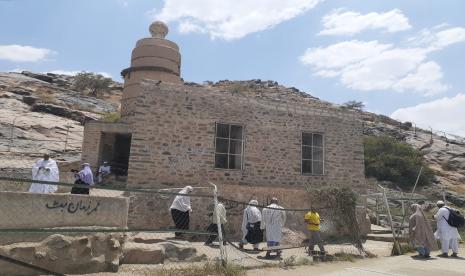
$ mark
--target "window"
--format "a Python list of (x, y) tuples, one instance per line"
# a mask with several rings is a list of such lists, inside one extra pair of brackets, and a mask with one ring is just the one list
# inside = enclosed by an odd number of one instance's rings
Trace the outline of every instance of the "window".
[(301, 169), (303, 174), (307, 174), (320, 175), (324, 174), (324, 143), (322, 134), (308, 133), (302, 133), (302, 165)]
[(242, 169), (243, 157), (243, 127), (239, 125), (224, 124), (220, 123), (216, 123), (215, 148), (215, 168), (228, 169)]

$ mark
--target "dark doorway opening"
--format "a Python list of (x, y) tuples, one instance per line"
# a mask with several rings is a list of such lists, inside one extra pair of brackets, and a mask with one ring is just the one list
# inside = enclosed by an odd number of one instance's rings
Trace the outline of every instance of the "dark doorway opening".
[(112, 173), (118, 176), (127, 176), (128, 172), (131, 142), (132, 135), (127, 133), (102, 133), (101, 140), (101, 147), (100, 158), (99, 163), (101, 164), (105, 161), (109, 162), (111, 169)]

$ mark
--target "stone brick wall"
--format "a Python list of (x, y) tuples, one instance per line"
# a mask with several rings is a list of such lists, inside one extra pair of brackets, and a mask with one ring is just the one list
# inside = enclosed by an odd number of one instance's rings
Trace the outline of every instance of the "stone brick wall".
[[(321, 107), (316, 101), (288, 104), (282, 101), (275, 101), (268, 99), (255, 99), (211, 88), (148, 82), (143, 85), (145, 91), (137, 99), (135, 110), (131, 119), (134, 124), (130, 161), (128, 183), (129, 187), (149, 188), (164, 184), (175, 186), (190, 184), (205, 183), (207, 180), (223, 184), (295, 188), (348, 185), (357, 189), (363, 189), (365, 185), (364, 179), (362, 125), (354, 113), (335, 108)], [(239, 124), (244, 126), (244, 170), (226, 170), (214, 168), (214, 156), (215, 122)], [(323, 133), (325, 142), (325, 174), (321, 176), (301, 175), (301, 132)]]
[[(297, 95), (291, 100), (280, 96), (291, 93), (274, 87), (271, 94), (279, 96), (273, 98), (265, 90), (255, 94), (251, 91), (232, 93), (219, 87), (170, 84), (147, 81), (141, 84), (132, 84), (128, 95), (122, 102), (123, 117), (118, 124), (93, 123), (86, 125), (82, 159), (95, 165), (98, 161), (100, 132), (123, 131), (132, 133), (131, 151), (127, 187), (132, 188), (152, 189), (157, 188), (192, 186), (205, 186), (209, 180), (219, 185), (219, 194), (227, 198), (247, 202), (254, 197), (264, 204), (273, 196), (277, 196), (284, 207), (302, 209), (310, 206), (323, 207), (329, 204), (312, 198), (312, 190), (330, 186), (349, 186), (363, 194), (366, 186), (364, 177), (362, 124), (356, 113), (338, 108), (312, 97), (301, 98)], [(131, 193), (128, 223), (129, 228), (161, 229), (172, 226), (171, 217), (168, 210), (173, 198), (151, 194)], [(215, 122), (237, 124), (244, 126), (244, 165), (242, 170), (214, 169), (215, 137)], [(323, 133), (325, 146), (325, 175), (302, 175), (301, 170), (301, 132)], [(202, 198), (193, 198), (192, 203), (194, 210), (191, 223), (193, 229), (203, 230), (209, 223), (207, 208), (213, 201)], [(240, 237), (240, 228), (244, 206), (227, 203), (229, 222), (227, 227), (229, 234), (236, 238)], [(289, 213), (288, 226), (301, 231), (305, 226), (302, 220), (303, 212)], [(326, 233), (330, 235), (339, 221), (328, 220)]]
[[(242, 238), (241, 228), (243, 216), (243, 211), (246, 205), (237, 202), (248, 202), (252, 199), (257, 199), (260, 205), (264, 206), (268, 205), (272, 197), (277, 197), (280, 205), (287, 209), (299, 209), (287, 211), (287, 219), (285, 227), (298, 231), (304, 231), (306, 225), (303, 219), (306, 211), (300, 209), (308, 209), (312, 206), (318, 209), (323, 220), (322, 229), (324, 236), (338, 236), (346, 234), (348, 230), (347, 225), (342, 224), (340, 216), (337, 209), (338, 203), (336, 198), (329, 196), (321, 196), (321, 192), (317, 194), (303, 190), (280, 188), (258, 187), (251, 187), (239, 185), (218, 185), (220, 200), (226, 206), (228, 222), (225, 227), (228, 239), (238, 240)], [(143, 193), (128, 193), (130, 200), (128, 227), (135, 229), (166, 229), (174, 226), (170, 215), (169, 208), (175, 196)], [(204, 231), (211, 221), (209, 215), (209, 208), (213, 203), (213, 198), (197, 197), (192, 196), (191, 203), (193, 211), (190, 216), (190, 230), (197, 231)], [(207, 194), (212, 195), (212, 189), (197, 189), (194, 185), (194, 194)], [(362, 229), (365, 235), (367, 229)], [(359, 220), (365, 219), (362, 215)]]
[[(308, 208), (310, 203), (306, 191), (322, 187), (347, 185), (361, 192), (365, 189), (363, 156), (362, 125), (355, 113), (338, 109), (320, 101), (312, 99), (298, 103), (289, 103), (264, 97), (260, 98), (246, 96), (240, 93), (230, 93), (217, 88), (146, 82), (132, 91), (138, 91), (126, 107), (124, 101), (122, 108), (128, 112), (123, 121), (133, 123), (133, 131), (128, 181), (128, 186), (140, 188), (175, 187), (204, 185), (209, 181), (219, 184), (221, 194), (233, 199), (248, 202), (254, 194), (263, 203), (274, 195), (280, 197), (283, 206), (290, 208)], [(244, 125), (244, 170), (214, 169), (215, 122)], [(138, 195), (132, 197), (129, 215), (129, 226), (135, 228), (161, 228), (173, 225), (168, 210), (172, 200), (162, 200), (156, 196)], [(301, 132), (323, 133), (325, 142), (325, 175), (301, 175)], [(228, 231), (236, 238), (240, 235), (241, 213), (244, 206), (228, 206), (230, 220)], [(194, 228), (200, 229), (208, 224), (208, 219), (204, 211), (193, 215), (192, 224)], [(303, 229), (302, 214), (292, 213), (288, 225), (294, 229)], [(208, 201), (193, 198), (193, 206), (197, 205), (198, 210), (206, 210)]]
[(82, 156), (81, 158), (83, 162), (91, 163), (92, 168), (98, 168), (99, 162), (102, 160), (99, 160), (101, 151), (101, 137), (102, 133), (131, 133), (132, 129), (131, 125), (123, 123), (109, 123), (103, 122), (94, 121), (86, 123), (84, 130), (84, 137), (82, 149)]

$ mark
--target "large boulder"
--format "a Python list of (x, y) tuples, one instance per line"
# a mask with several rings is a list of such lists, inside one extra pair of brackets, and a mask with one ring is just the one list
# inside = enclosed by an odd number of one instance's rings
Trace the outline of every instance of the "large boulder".
[(22, 74), (29, 77), (43, 81), (49, 83), (53, 83), (53, 77), (45, 74), (35, 73), (27, 71), (22, 71), (21, 74)]
[[(0, 254), (30, 264), (55, 272), (67, 274), (81, 274), (101, 272), (117, 272), (119, 267), (119, 261), (122, 255), (122, 250), (126, 236), (123, 234), (109, 234), (99, 233), (75, 237), (58, 234), (51, 235), (39, 242), (26, 242), (16, 243), (0, 247)], [(2, 261), (0, 261), (0, 275), (38, 275), (40, 274), (36, 271)]]

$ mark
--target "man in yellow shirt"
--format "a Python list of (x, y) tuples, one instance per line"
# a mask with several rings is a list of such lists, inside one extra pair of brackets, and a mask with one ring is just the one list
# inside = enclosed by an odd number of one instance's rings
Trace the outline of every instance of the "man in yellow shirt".
[(324, 247), (321, 239), (320, 230), (320, 222), (324, 220), (320, 219), (319, 213), (312, 206), (309, 212), (305, 214), (304, 219), (307, 224), (307, 230), (306, 232), (309, 243), (309, 247), (308, 250), (310, 254), (314, 252), (314, 248), (317, 244), (319, 248), (322, 253), (324, 253)]

